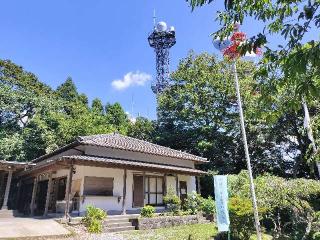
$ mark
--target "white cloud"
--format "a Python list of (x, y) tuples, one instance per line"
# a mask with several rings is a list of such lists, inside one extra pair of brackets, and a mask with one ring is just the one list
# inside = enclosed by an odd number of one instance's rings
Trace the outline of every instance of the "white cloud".
[(126, 73), (122, 79), (119, 79), (113, 80), (111, 84), (113, 88), (114, 88), (117, 90), (123, 90), (129, 87), (134, 86), (144, 86), (146, 82), (150, 81), (152, 78), (152, 76), (146, 73), (137, 71), (135, 72), (128, 72), (127, 75)]

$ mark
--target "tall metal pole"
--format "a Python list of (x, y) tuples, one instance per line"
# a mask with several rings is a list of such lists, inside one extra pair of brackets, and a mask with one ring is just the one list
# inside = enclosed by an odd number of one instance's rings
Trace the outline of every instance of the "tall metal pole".
[(241, 99), (240, 90), (237, 71), (236, 65), (236, 61), (234, 61), (232, 65), (232, 67), (235, 79), (235, 85), (236, 89), (237, 99), (239, 110), (240, 121), (243, 140), (245, 152), (246, 161), (249, 174), (250, 188), (253, 206), (255, 224), (257, 236), (257, 240), (261, 240), (262, 239), (259, 219), (257, 202), (256, 197), (254, 184), (253, 179), (251, 163), (248, 148), (246, 133), (244, 121), (244, 117), (243, 112)]

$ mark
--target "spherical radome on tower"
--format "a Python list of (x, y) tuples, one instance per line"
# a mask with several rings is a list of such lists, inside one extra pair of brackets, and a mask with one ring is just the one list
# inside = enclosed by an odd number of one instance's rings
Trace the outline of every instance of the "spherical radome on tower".
[(167, 29), (167, 24), (165, 22), (161, 21), (162, 22), (158, 22), (156, 26), (157, 31), (162, 32), (166, 31)]
[(169, 30), (170, 32), (174, 32), (175, 30), (174, 26), (170, 26)]

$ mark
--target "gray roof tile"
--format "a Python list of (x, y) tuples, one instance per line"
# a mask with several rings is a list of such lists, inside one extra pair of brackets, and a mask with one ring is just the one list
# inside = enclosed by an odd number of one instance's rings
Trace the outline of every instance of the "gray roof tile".
[(113, 134), (105, 134), (86, 136), (79, 137), (78, 141), (82, 144), (113, 148), (123, 150), (145, 153), (155, 155), (163, 156), (188, 160), (199, 162), (207, 162), (206, 158), (201, 157), (188, 153), (181, 151), (176, 150), (166, 147), (155, 144), (145, 141), (115, 133)]

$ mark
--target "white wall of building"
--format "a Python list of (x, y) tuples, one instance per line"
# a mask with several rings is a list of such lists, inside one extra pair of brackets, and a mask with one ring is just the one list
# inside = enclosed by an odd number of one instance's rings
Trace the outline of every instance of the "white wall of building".
[[(124, 175), (124, 170), (116, 168), (103, 168), (99, 167), (79, 166), (75, 166), (76, 171), (73, 177), (73, 185), (77, 181), (81, 180), (80, 196), (83, 197), (83, 188), (84, 180), (85, 176), (104, 177), (110, 177), (114, 178), (113, 196), (85, 196), (81, 202), (80, 200), (80, 212), (85, 212), (87, 205), (93, 205), (103, 209), (108, 212), (116, 211), (120, 211), (122, 210)], [(126, 204), (125, 205), (127, 210), (135, 210), (138, 208), (133, 208), (133, 174), (141, 175), (144, 173), (142, 172), (130, 170), (127, 170), (126, 200)], [(194, 176), (178, 175), (178, 181), (186, 181), (188, 193), (196, 190), (196, 184)], [(167, 192), (171, 188), (176, 189), (176, 180), (175, 176), (167, 176), (166, 178), (167, 188)], [(54, 176), (54, 178), (66, 176), (68, 175), (68, 170), (58, 170)], [(145, 172), (145, 175), (156, 175), (163, 176), (164, 174), (157, 173)], [(120, 202), (118, 200), (120, 196)]]
[(181, 181), (186, 181), (187, 183), (187, 190), (188, 194), (191, 193), (193, 192), (191, 191), (196, 191), (196, 180), (194, 176), (180, 175), (178, 177), (180, 182)]

